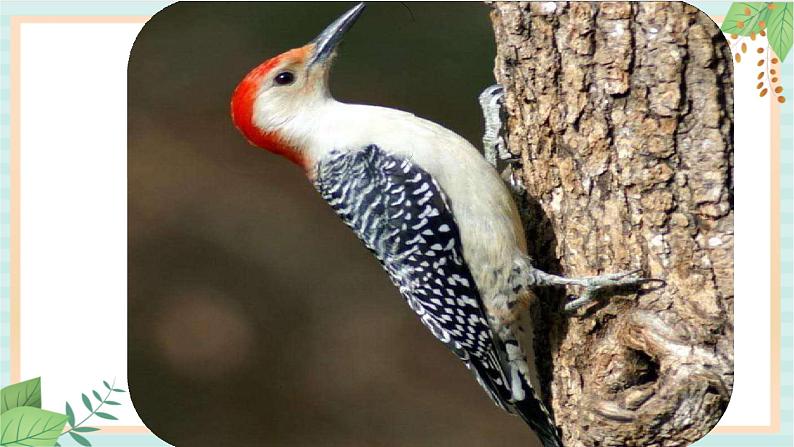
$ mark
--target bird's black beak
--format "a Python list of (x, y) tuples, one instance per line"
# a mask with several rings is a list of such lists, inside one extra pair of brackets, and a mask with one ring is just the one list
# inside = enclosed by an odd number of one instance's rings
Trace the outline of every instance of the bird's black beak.
[(309, 62), (309, 67), (317, 63), (321, 63), (329, 59), (341, 41), (343, 36), (353, 25), (364, 10), (366, 5), (362, 2), (353, 7), (332, 23), (319, 35), (311, 42), (315, 46)]

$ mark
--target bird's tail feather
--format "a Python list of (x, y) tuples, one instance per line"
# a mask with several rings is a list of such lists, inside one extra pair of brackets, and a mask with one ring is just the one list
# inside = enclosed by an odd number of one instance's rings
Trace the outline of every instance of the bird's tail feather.
[[(521, 417), (538, 436), (544, 447), (562, 447), (562, 442), (558, 430), (545, 406), (532, 386), (526, 379), (524, 375), (519, 373), (514, 378), (508, 379), (502, 369), (495, 366), (495, 360), (488, 362), (472, 359), (467, 365), (474, 373), (477, 380), (498, 406)], [(521, 400), (517, 400), (513, 394), (510, 382), (511, 379), (520, 381), (520, 389), (524, 391)]]
[(562, 447), (563, 445), (558, 431), (543, 403), (532, 389), (530, 385), (525, 382), (523, 375), (520, 375), (522, 385), (527, 392), (523, 400), (511, 402), (514, 412), (522, 418), (538, 436), (544, 447)]

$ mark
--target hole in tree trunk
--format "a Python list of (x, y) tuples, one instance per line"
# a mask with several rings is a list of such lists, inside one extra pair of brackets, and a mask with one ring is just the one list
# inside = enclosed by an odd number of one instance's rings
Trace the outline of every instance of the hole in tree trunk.
[(629, 349), (626, 355), (627, 362), (632, 365), (633, 374), (630, 375), (626, 383), (627, 388), (634, 387), (656, 382), (659, 376), (659, 364), (648, 354), (639, 350)]

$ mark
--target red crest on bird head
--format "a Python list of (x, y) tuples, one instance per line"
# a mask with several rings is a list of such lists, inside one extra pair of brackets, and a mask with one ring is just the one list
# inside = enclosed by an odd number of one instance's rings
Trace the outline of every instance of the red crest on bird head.
[(235, 89), (231, 101), (231, 116), (235, 125), (252, 145), (265, 149), (289, 159), (300, 166), (304, 166), (304, 161), (299, 152), (289, 145), (275, 132), (264, 130), (257, 126), (253, 121), (255, 101), (266, 79), (273, 76), (274, 69), (290, 63), (299, 63), (305, 61), (310, 51), (310, 45), (294, 49), (267, 60), (249, 72), (238, 85)]
[(335, 51), (345, 32), (350, 29), (365, 7), (362, 2), (348, 11), (331, 24), (309, 44), (283, 53), (262, 63), (249, 72), (237, 86), (231, 98), (231, 113), (233, 122), (251, 144), (285, 157), (308, 170), (306, 158), (294, 136), (283, 132), (283, 126), (320, 101), (331, 97), (327, 90), (327, 77)]

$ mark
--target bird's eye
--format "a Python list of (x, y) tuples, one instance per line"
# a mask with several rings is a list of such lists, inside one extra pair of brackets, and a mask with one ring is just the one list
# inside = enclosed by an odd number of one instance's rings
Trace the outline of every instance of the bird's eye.
[(274, 79), (275, 83), (279, 85), (288, 85), (293, 83), (294, 81), (294, 74), (290, 72), (286, 71), (278, 74)]

